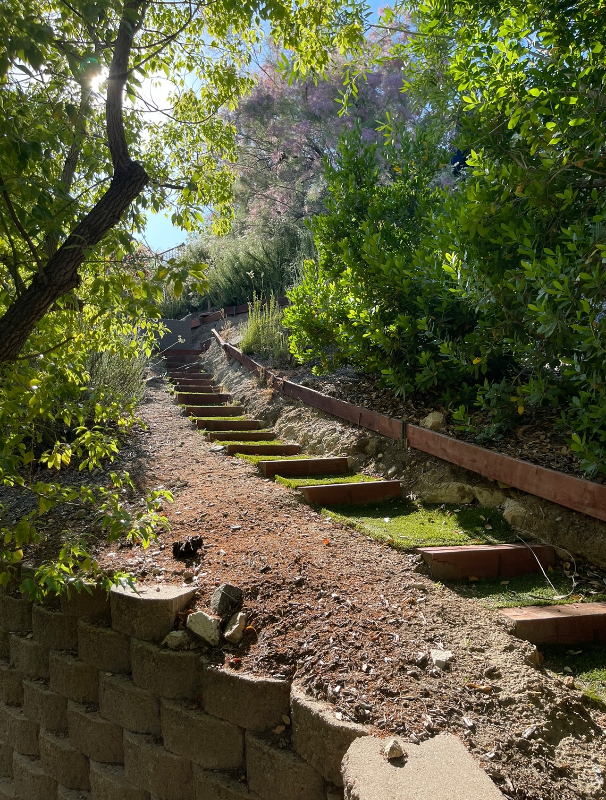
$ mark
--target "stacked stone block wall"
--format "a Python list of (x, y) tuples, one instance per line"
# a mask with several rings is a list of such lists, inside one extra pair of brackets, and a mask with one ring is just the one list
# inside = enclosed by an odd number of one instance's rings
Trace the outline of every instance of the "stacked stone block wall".
[[(197, 651), (171, 651), (160, 644), (191, 599), (191, 590), (153, 587), (136, 594), (128, 590), (114, 590), (109, 600), (102, 592), (63, 598), (60, 612), (7, 594), (0, 595), (0, 754), (0, 800), (258, 800), (333, 800), (343, 796), (340, 763), (351, 742), (367, 732), (361, 726), (338, 722), (329, 707), (306, 698), (286, 681), (248, 675), (208, 664)], [(283, 725), (292, 740), (271, 731)]]

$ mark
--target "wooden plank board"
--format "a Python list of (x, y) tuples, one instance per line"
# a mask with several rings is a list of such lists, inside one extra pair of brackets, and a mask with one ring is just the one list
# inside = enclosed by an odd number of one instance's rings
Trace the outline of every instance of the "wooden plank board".
[(347, 474), (351, 467), (348, 457), (331, 457), (327, 458), (318, 458), (266, 461), (262, 461), (257, 465), (265, 476), (270, 478), (278, 475), (288, 477), (305, 477), (313, 475), (324, 475)]
[(495, 480), (550, 501), (586, 514), (593, 517), (606, 521), (606, 486), (520, 460), (410, 424), (406, 428), (406, 439), (410, 446), (438, 457)]
[(533, 606), (501, 609), (501, 613), (513, 623), (517, 637), (536, 644), (555, 643), (563, 644), (606, 643), (606, 603), (585, 603), (548, 606)]
[(471, 577), (485, 579), (501, 577), (506, 578), (538, 572), (555, 564), (555, 549), (549, 545), (538, 544), (528, 545), (504, 544), (502, 545), (473, 545), (417, 548), (417, 551), (429, 567), (431, 576), (435, 580), (446, 581), (465, 580)]
[(187, 415), (195, 418), (204, 417), (220, 417), (241, 416), (246, 412), (243, 406), (225, 406), (221, 405), (217, 406), (187, 405), (184, 407)]
[(197, 428), (204, 429), (211, 431), (252, 431), (257, 430), (263, 427), (263, 423), (259, 420), (250, 419), (244, 420), (217, 420), (201, 417), (196, 420)]
[(200, 382), (182, 382), (177, 379), (174, 383), (175, 389), (179, 392), (185, 392), (207, 394), (217, 394), (220, 390), (216, 387), (212, 385), (199, 383)]
[(180, 392), (176, 394), (177, 402), (182, 405), (196, 405), (200, 406), (207, 405), (216, 405), (229, 402), (231, 399), (231, 395), (222, 393), (183, 393)]
[(325, 506), (326, 505), (362, 504), (373, 502), (379, 502), (397, 498), (401, 496), (401, 485), (399, 481), (377, 481), (369, 482), (333, 484), (300, 487), (306, 501), (312, 504)]
[(270, 441), (274, 440), (276, 436), (274, 431), (260, 431), (256, 430), (246, 431), (240, 431), (231, 429), (226, 431), (212, 431), (207, 433), (206, 436), (210, 441), (232, 441), (236, 440), (246, 442), (253, 442)]

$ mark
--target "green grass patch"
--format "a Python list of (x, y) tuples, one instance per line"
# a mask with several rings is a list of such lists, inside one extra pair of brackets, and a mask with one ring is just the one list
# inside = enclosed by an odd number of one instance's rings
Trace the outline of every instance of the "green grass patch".
[(297, 489), (306, 486), (310, 486), (334, 484), (348, 483), (371, 482), (379, 479), (361, 474), (354, 475), (341, 475), (305, 477), (294, 477), (276, 476), (274, 481), (292, 489)]
[(515, 533), (497, 510), (478, 507), (438, 506), (401, 499), (368, 506), (337, 506), (322, 511), (342, 522), (356, 528), (380, 541), (384, 541), (399, 549), (411, 549), (424, 546), (440, 546), (474, 544), (495, 544), (515, 541)]
[(582, 691), (595, 703), (603, 707), (606, 707), (606, 645), (593, 643), (575, 646), (567, 645), (542, 645), (538, 647), (545, 657), (544, 666), (561, 677), (573, 676), (577, 687)]
[(286, 456), (282, 455), (254, 455), (239, 453), (234, 453), (233, 456), (240, 458), (256, 466), (261, 461), (302, 459), (309, 458), (309, 455), (302, 454)]
[(462, 596), (477, 599), (485, 606), (495, 609), (511, 607), (536, 605), (538, 606), (575, 603), (582, 599), (587, 602), (606, 602), (606, 594), (584, 595), (574, 592), (571, 596), (572, 580), (559, 570), (548, 572), (548, 576), (555, 589), (549, 584), (541, 572), (517, 576), (508, 579), (500, 578), (484, 580), (476, 582), (448, 583), (449, 587)]

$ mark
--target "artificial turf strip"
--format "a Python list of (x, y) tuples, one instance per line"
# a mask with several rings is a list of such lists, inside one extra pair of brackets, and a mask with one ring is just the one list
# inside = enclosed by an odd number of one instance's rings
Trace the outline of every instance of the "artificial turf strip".
[(370, 482), (380, 480), (363, 474), (347, 475), (303, 477), (288, 477), (276, 475), (275, 481), (291, 489), (297, 489), (306, 486), (310, 486), (334, 484), (351, 483)]
[[(233, 456), (246, 461), (256, 466), (261, 461), (303, 459), (308, 459), (310, 455), (302, 454), (288, 456), (280, 455), (254, 455), (238, 453), (234, 453)], [(263, 442), (263, 444), (268, 444), (268, 442)], [(251, 444), (249, 441), (245, 444)]]
[(540, 650), (545, 659), (542, 665), (562, 678), (572, 676), (575, 680), (575, 684), (589, 699), (603, 707), (606, 706), (606, 645), (591, 643), (577, 646), (565, 645), (541, 645)]
[(524, 606), (541, 606), (587, 602), (606, 602), (606, 594), (580, 594), (578, 590), (571, 595), (573, 586), (571, 578), (566, 576), (560, 569), (546, 573), (556, 590), (551, 587), (541, 572), (517, 576), (506, 579), (502, 578), (490, 579), (473, 582), (448, 583), (449, 588), (461, 595), (478, 600), (481, 604), (494, 609)]
[(322, 511), (330, 516), (398, 549), (409, 550), (417, 547), (509, 543), (516, 541), (515, 533), (500, 513), (495, 509), (449, 505), (436, 506), (404, 499), (399, 499), (378, 504), (373, 502), (366, 506), (335, 506)]

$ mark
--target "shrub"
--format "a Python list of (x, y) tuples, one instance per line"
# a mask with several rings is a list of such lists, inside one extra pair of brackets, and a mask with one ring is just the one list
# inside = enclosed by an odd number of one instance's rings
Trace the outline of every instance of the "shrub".
[(256, 354), (266, 359), (278, 366), (288, 363), (290, 356), (287, 331), (283, 328), (283, 313), (276, 298), (272, 295), (266, 302), (256, 295), (249, 305), (249, 317), (244, 327), (240, 342), (240, 346), (243, 352), (249, 354)]

